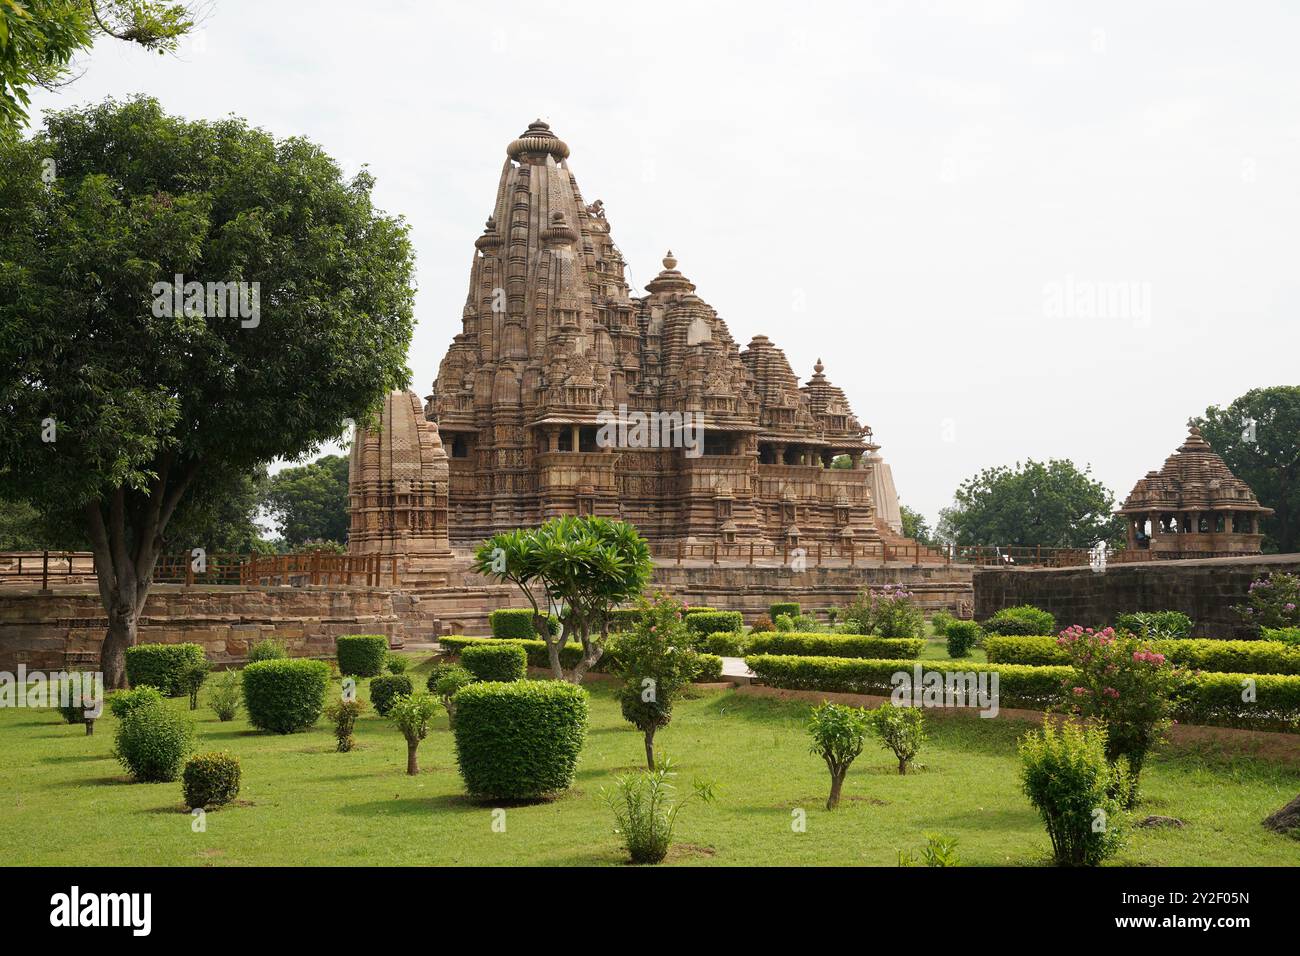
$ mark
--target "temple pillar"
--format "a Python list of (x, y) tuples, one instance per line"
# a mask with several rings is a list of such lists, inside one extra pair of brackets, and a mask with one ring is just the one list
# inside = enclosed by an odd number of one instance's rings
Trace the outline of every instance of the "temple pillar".
[(1256, 535), (1260, 534), (1260, 517), (1257, 512), (1251, 514), (1251, 521), (1250, 525), (1251, 529), (1250, 533)]
[(1158, 513), (1153, 513), (1149, 515), (1151, 527), (1150, 538), (1153, 540), (1157, 538), (1161, 535), (1160, 522), (1160, 517)]
[(548, 445), (549, 452), (558, 452), (559, 448), (560, 430), (556, 427), (547, 427), (546, 434)]
[(1137, 546), (1136, 521), (1132, 516), (1126, 516), (1127, 520), (1127, 548), (1131, 551), (1135, 550)]
[(576, 453), (580, 451), (580, 426), (576, 424), (570, 426), (571, 428), (571, 450)]

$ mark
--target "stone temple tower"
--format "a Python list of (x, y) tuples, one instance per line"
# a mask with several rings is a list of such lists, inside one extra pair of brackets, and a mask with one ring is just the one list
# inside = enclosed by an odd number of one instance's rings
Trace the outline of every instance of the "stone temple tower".
[(375, 426), (356, 430), (349, 465), (349, 554), (391, 554), (401, 556), (400, 572), (403, 585), (446, 584), (450, 558), (447, 513), (448, 467), (437, 425), (425, 419), (418, 397), (409, 391), (392, 391), (387, 397)]
[[(538, 523), (558, 514), (597, 514), (632, 521), (651, 542), (698, 541), (728, 544), (869, 544), (881, 541), (872, 497), (871, 430), (858, 422), (842, 390), (831, 384), (820, 361), (803, 386), (782, 351), (760, 334), (743, 350), (669, 252), (642, 296), (632, 296), (602, 202), (586, 202), (568, 165), (569, 147), (540, 119), (508, 144), (494, 203), (475, 245), (461, 326), (444, 357), (424, 410), (446, 445), (449, 489), (447, 521), (452, 544), (470, 547), (496, 531)], [(614, 445), (605, 428), (611, 420), (634, 426)], [(634, 427), (647, 416), (658, 416), (649, 441)], [(830, 467), (842, 455), (851, 459), (852, 468)], [(688, 414), (697, 427), (689, 433), (682, 426)]]

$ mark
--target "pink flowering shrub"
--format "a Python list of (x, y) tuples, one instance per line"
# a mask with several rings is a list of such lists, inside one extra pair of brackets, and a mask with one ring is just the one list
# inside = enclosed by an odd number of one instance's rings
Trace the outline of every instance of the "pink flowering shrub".
[(1186, 672), (1174, 666), (1144, 640), (1110, 628), (1099, 631), (1075, 625), (1059, 633), (1058, 644), (1067, 651), (1075, 673), (1068, 680), (1062, 709), (1104, 725), (1107, 734), (1106, 756), (1112, 763), (1126, 757), (1136, 796), (1136, 782), (1149, 751), (1161, 740), (1173, 721), (1171, 715), (1186, 681)]
[(1282, 629), (1300, 626), (1300, 576), (1284, 572), (1274, 572), (1250, 583), (1248, 591), (1248, 603), (1233, 608), (1248, 624), (1258, 628)]
[(913, 603), (914, 595), (901, 585), (889, 585), (882, 587), (868, 589), (846, 608), (841, 616), (846, 633), (871, 634), (889, 638), (908, 638), (924, 636), (925, 621), (923, 612)]

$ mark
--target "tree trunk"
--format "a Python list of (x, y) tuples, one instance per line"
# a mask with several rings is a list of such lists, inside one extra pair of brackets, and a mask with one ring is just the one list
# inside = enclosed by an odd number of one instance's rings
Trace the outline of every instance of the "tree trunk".
[(832, 772), (832, 778), (831, 789), (826, 806), (827, 810), (832, 810), (836, 808), (840, 802), (842, 786), (845, 774), (842, 772)]
[(419, 771), (417, 760), (417, 755), (418, 741), (408, 741), (408, 752), (407, 775), (417, 775)]
[(648, 770), (653, 772), (655, 768), (654, 751), (654, 746), (653, 742), (655, 734), (655, 728), (652, 727), (644, 731), (645, 750)]
[(898, 757), (899, 765), (899, 775), (905, 775), (907, 771), (907, 758), (903, 757)]
[(548, 631), (546, 639), (548, 654), (553, 677), (555, 680), (562, 681), (566, 679), (561, 661), (560, 652), (567, 640), (568, 626), (562, 626), (558, 637), (552, 636)]
[(94, 729), (94, 725), (95, 721), (93, 719), (89, 719), (85, 721), (86, 731), (86, 735), (89, 736), (93, 735)]
[(115, 595), (111, 598), (112, 604), (107, 608), (109, 624), (101, 651), (101, 669), (104, 675), (104, 683), (107, 690), (124, 689), (127, 685), (125, 666), (125, 649), (135, 645), (137, 638), (138, 619), (133, 606), (123, 606), (120, 598)]

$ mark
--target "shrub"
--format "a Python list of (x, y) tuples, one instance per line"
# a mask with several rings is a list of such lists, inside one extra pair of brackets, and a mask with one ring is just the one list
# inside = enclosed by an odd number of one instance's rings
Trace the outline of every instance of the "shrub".
[(448, 715), (449, 726), (454, 728), (455, 716), (454, 695), (462, 687), (474, 682), (475, 678), (468, 670), (458, 664), (440, 663), (434, 666), (426, 685), (429, 692), (439, 697)]
[[(493, 637), (509, 639), (538, 639), (542, 636), (534, 621), (534, 613), (531, 608), (515, 609), (496, 609), (489, 614), (489, 623)], [(545, 625), (552, 635), (558, 634), (560, 629), (560, 621), (547, 614), (542, 614)]]
[(387, 716), (403, 735), (406, 740), (408, 748), (407, 775), (418, 775), (417, 749), (419, 744), (427, 735), (432, 718), (437, 714), (438, 702), (434, 696), (422, 693), (418, 694), (400, 696), (394, 700)]
[(719, 611), (720, 609), (711, 606), (703, 605), (691, 606), (683, 603), (681, 612), (683, 616), (695, 613), (714, 613)]
[(913, 594), (900, 585), (868, 589), (844, 610), (842, 616), (844, 625), (851, 633), (874, 634), (883, 637), (906, 638), (923, 637), (925, 629), (924, 615), (913, 603)]
[(870, 728), (885, 748), (890, 749), (897, 759), (899, 775), (904, 775), (926, 738), (923, 711), (918, 707), (897, 707), (890, 703), (884, 703), (879, 708), (866, 712)]
[(952, 623), (957, 620), (951, 613), (945, 610), (939, 610), (932, 615), (930, 621), (933, 632), (936, 636), (946, 636), (948, 626)]
[(771, 619), (768, 615), (760, 615), (754, 622), (751, 627), (751, 633), (764, 633), (774, 630), (774, 625)]
[(180, 771), (183, 758), (193, 749), (193, 729), (188, 719), (170, 709), (162, 699), (145, 701), (131, 708), (122, 718), (117, 728), (113, 754), (137, 782), (166, 782), (175, 780)]
[(333, 731), (336, 738), (338, 752), (350, 752), (354, 746), (354, 732), (356, 721), (367, 706), (365, 701), (353, 697), (338, 699), (326, 706), (324, 710), (325, 715), (334, 725)]
[(241, 677), (239, 671), (229, 669), (219, 673), (213, 681), (209, 696), (209, 706), (220, 721), (225, 722), (233, 720), (237, 714), (241, 699)]
[(187, 694), (189, 698), (190, 710), (196, 710), (198, 706), (198, 699), (199, 693), (208, 676), (210, 669), (210, 663), (205, 658), (198, 661), (186, 661), (182, 668), (180, 679), (183, 692)]
[(798, 616), (801, 612), (801, 608), (799, 602), (791, 601), (786, 602), (776, 602), (770, 605), (768, 613), (770, 617), (774, 620), (779, 616), (784, 614), (793, 618)]
[(320, 716), (329, 682), (330, 670), (323, 661), (296, 659), (260, 661), (245, 667), (242, 673), (243, 694), (250, 723), (256, 728), (284, 734), (300, 731), (314, 724)]
[(382, 635), (352, 635), (337, 637), (336, 642), (338, 666), (341, 674), (359, 677), (373, 677), (383, 673), (389, 650), (389, 639)]
[(982, 636), (981, 628), (975, 621), (953, 619), (946, 628), (946, 646), (949, 656), (955, 660), (969, 656), (971, 649), (978, 643)]
[(884, 638), (853, 634), (775, 633), (750, 636), (747, 653), (856, 658), (897, 659), (918, 657), (925, 645), (923, 638)]
[(478, 798), (532, 799), (570, 787), (588, 727), (588, 699), (586, 691), (577, 685), (561, 682), (528, 681), (475, 683), (463, 688), (455, 694), (456, 714), (454, 733), (459, 770), (469, 792)]
[(200, 663), (205, 660), (202, 646), (192, 643), (168, 644), (148, 643), (128, 647), (125, 652), (125, 663), (128, 682), (131, 686), (144, 685), (155, 687), (167, 697), (176, 697), (186, 692), (184, 677), (187, 665)]
[(638, 864), (656, 864), (664, 859), (671, 845), (677, 815), (685, 804), (693, 797), (707, 803), (714, 799), (714, 785), (696, 782), (692, 793), (673, 801), (674, 788), (667, 780), (673, 773), (670, 760), (666, 759), (660, 767), (637, 773), (624, 774), (617, 777), (615, 787), (611, 790), (601, 787), (601, 796), (614, 813), (616, 824), (615, 832), (622, 836), (631, 861)]
[(409, 659), (397, 653), (389, 652), (386, 658), (386, 667), (388, 672), (395, 675), (405, 673), (409, 668)]
[(1115, 622), (1115, 630), (1126, 631), (1140, 638), (1185, 638), (1190, 634), (1193, 622), (1186, 614), (1176, 611), (1161, 611), (1157, 612), (1138, 612), (1118, 615)]
[(711, 634), (703, 641), (703, 649), (709, 653), (721, 656), (741, 657), (746, 651), (746, 639), (742, 632), (727, 631)]
[(1300, 576), (1284, 572), (1273, 572), (1249, 584), (1247, 604), (1233, 607), (1246, 623), (1258, 628), (1292, 628), (1300, 626)]
[(656, 731), (670, 722), (674, 703), (698, 671), (695, 652), (689, 646), (686, 628), (681, 621), (678, 603), (658, 594), (654, 603), (643, 602), (641, 619), (631, 630), (617, 634), (612, 643), (616, 672), (622, 680), (619, 695), (622, 717), (643, 733), (647, 768), (653, 772), (655, 766), (653, 742)]
[(640, 609), (623, 609), (610, 610), (608, 617), (610, 630), (615, 631), (625, 630), (634, 625), (639, 619)]
[(984, 622), (982, 626), (985, 633), (1001, 635), (1021, 635), (1030, 636), (1055, 634), (1057, 630), (1055, 618), (1050, 613), (1029, 605), (1001, 609)]
[(246, 663), (253, 663), (264, 660), (285, 659), (289, 657), (287, 647), (284, 642), (276, 638), (266, 638), (249, 647), (246, 656)]
[(956, 853), (957, 839), (939, 834), (926, 833), (927, 845), (921, 852), (920, 861), (913, 853), (900, 850), (898, 856), (900, 867), (916, 866), (922, 862), (928, 867), (959, 867), (961, 864)]
[[(509, 643), (523, 648), (527, 656), (528, 667), (550, 668), (549, 655), (545, 642), (541, 640), (513, 640)], [(480, 637), (454, 636), (439, 637), (439, 643), (445, 652), (460, 655), (468, 647), (499, 643), (499, 639)], [(582, 660), (582, 645), (576, 642), (571, 642), (559, 649), (563, 668), (572, 668)], [(609, 657), (607, 653), (595, 670), (608, 666)]]
[(119, 719), (123, 719), (133, 710), (141, 706), (154, 703), (162, 704), (164, 699), (162, 694), (157, 688), (146, 685), (141, 685), (128, 690), (116, 691), (108, 695), (108, 703), (109, 709), (113, 716)]
[(831, 774), (831, 787), (826, 806), (829, 811), (835, 809), (839, 804), (843, 782), (851, 764), (862, 751), (869, 728), (866, 710), (827, 702), (811, 710), (808, 728), (812, 740), (810, 752), (823, 758)]
[(1105, 752), (1111, 763), (1125, 757), (1131, 776), (1134, 796), (1141, 769), (1151, 748), (1158, 743), (1171, 723), (1176, 701), (1183, 689), (1184, 675), (1163, 655), (1151, 649), (1148, 642), (1116, 633), (1110, 627), (1098, 632), (1075, 626), (1062, 632), (1058, 641), (1069, 654), (1073, 672), (1069, 694), (1061, 708), (1104, 725), (1106, 731)]
[(524, 648), (512, 642), (483, 644), (465, 647), (460, 656), (461, 665), (479, 681), (514, 681), (526, 679), (528, 659)]
[(743, 632), (743, 617), (739, 611), (704, 611), (694, 610), (687, 613), (684, 618), (686, 627), (698, 644), (708, 635), (721, 632)]
[(241, 767), (237, 756), (223, 752), (210, 752), (192, 756), (185, 763), (182, 778), (182, 789), (186, 806), (191, 809), (219, 806), (232, 801), (240, 793)]
[(1300, 627), (1278, 628), (1272, 628), (1264, 627), (1261, 632), (1264, 641), (1280, 642), (1293, 647), (1300, 647)]
[(697, 671), (692, 681), (700, 683), (716, 683), (722, 681), (722, 672), (723, 662), (721, 657), (713, 654), (703, 653), (696, 653)]
[(793, 632), (795, 629), (795, 620), (791, 615), (781, 614), (775, 618), (774, 628), (776, 632), (783, 633)]
[[(923, 681), (930, 673), (945, 674), (943, 662), (920, 662), (912, 660), (886, 660), (768, 655), (749, 655), (745, 662), (763, 684), (775, 687), (891, 696), (895, 688), (891, 678), (900, 671), (912, 675), (920, 668)], [(980, 665), (975, 673), (998, 672), (998, 700), (1000, 706), (1036, 708), (1041, 709), (1061, 699), (1063, 682), (1073, 673), (1069, 667), (1031, 667), (1018, 665), (1001, 664), (992, 666)]]
[[(1277, 641), (1259, 640), (1175, 639), (1147, 641), (1150, 649), (1165, 656), (1175, 665), (1208, 672), (1272, 674), (1300, 674), (1300, 649)], [(1047, 664), (1070, 663), (1069, 651), (1059, 643), (1059, 638), (1041, 637), (989, 637), (985, 643), (989, 661), (1028, 664)]]
[(1065, 866), (1096, 866), (1123, 845), (1124, 808), (1129, 786), (1124, 766), (1114, 766), (1107, 760), (1105, 731), (1067, 722), (1058, 733), (1049, 720), (1038, 730), (1025, 736), (1019, 746), (1022, 787), (1045, 824), (1051, 842), (1055, 864)]
[(412, 694), (414, 688), (410, 677), (404, 674), (395, 674), (391, 675), (383, 675), (373, 678), (370, 683), (370, 700), (376, 712), (381, 716), (387, 716), (394, 700), (400, 696)]
[(67, 724), (84, 724), (86, 736), (93, 735), (95, 720), (102, 715), (103, 691), (103, 678), (94, 672), (75, 672), (68, 675), (67, 680), (57, 686), (51, 683), (50, 690), (51, 695), (56, 695), (57, 708)]

